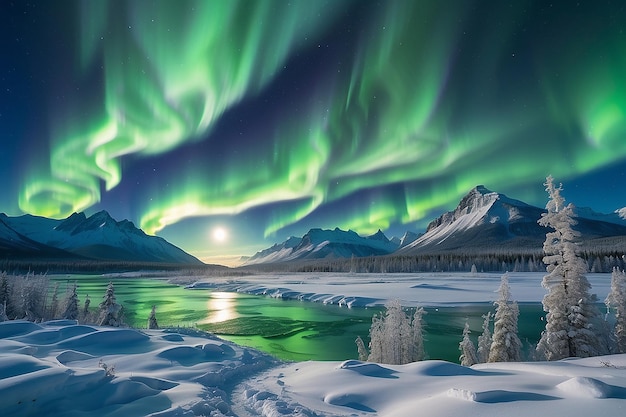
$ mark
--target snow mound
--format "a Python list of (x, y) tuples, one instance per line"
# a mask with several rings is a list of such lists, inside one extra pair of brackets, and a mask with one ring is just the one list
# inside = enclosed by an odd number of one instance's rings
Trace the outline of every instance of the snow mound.
[(345, 369), (353, 371), (359, 373), (360, 375), (373, 377), (384, 378), (394, 378), (395, 371), (378, 364), (374, 363), (369, 363), (353, 360), (349, 360), (340, 364), (339, 369)]
[(187, 416), (204, 415), (219, 416), (233, 414), (228, 395), (222, 388), (234, 386), (241, 380), (276, 363), (274, 359), (265, 354), (238, 346), (192, 329), (185, 334), (156, 330), (143, 331), (78, 325), (73, 322), (44, 323), (40, 325), (19, 321), (0, 322), (0, 393), (0, 415), (42, 415), (54, 417), (134, 415)]
[(588, 377), (583, 377), (579, 376), (567, 380), (557, 385), (557, 388), (569, 395), (584, 398), (606, 398), (612, 395), (613, 388), (609, 385), (596, 379)]
[(477, 396), (476, 393), (470, 390), (464, 389), (450, 388), (446, 393), (448, 397), (453, 398), (454, 398), (466, 401), (476, 401)]

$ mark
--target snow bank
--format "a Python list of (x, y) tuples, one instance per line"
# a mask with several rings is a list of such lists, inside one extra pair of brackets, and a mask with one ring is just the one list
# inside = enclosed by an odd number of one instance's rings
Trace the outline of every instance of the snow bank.
[(407, 416), (424, 415), (435, 417), (456, 415), (471, 416), (524, 416), (545, 414), (546, 406), (558, 407), (559, 415), (586, 417), (598, 412), (602, 415), (622, 415), (626, 404), (626, 355), (618, 355), (553, 362), (480, 364), (470, 368), (447, 362), (433, 360), (401, 365), (387, 365), (357, 361), (283, 363), (255, 350), (238, 346), (206, 333), (188, 329), (142, 331), (77, 325), (71, 321), (37, 324), (20, 321), (0, 322), (0, 408), (0, 416), (44, 415), (49, 416), (242, 416)]
[[(348, 274), (332, 273), (324, 274), (303, 273), (297, 274), (253, 275), (233, 280), (229, 278), (219, 278), (201, 279), (185, 288), (192, 289), (208, 289), (229, 292), (237, 292), (281, 298), (323, 303), (351, 307), (367, 307), (377, 305), (385, 305), (389, 300), (400, 299), (403, 306), (411, 307), (420, 306), (447, 306), (491, 302), (495, 301), (502, 274), (494, 273), (430, 273), (408, 274)], [(540, 284), (545, 273), (509, 273), (509, 282), (512, 298), (519, 303), (538, 303), (544, 298), (545, 290)], [(586, 274), (598, 299), (603, 300), (608, 293), (610, 284), (610, 274)]]

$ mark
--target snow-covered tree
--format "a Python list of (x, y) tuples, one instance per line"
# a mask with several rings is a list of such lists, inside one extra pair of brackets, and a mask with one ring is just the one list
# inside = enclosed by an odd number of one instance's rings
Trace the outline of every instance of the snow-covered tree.
[(379, 315), (375, 315), (372, 320), (372, 325), (370, 329), (370, 351), (367, 361), (391, 364), (404, 364), (424, 359), (425, 355), (423, 344), (423, 330), (422, 317), (425, 313), (423, 308), (418, 308), (412, 319), (404, 311), (399, 300), (393, 300), (386, 305), (386, 310)]
[(1, 273), (0, 284), (0, 305), (3, 305), (5, 307), (4, 312), (7, 317), (13, 315), (13, 310), (11, 302), (11, 290), (9, 286), (9, 281), (5, 272)]
[(5, 301), (1, 304), (0, 305), (0, 322), (8, 321), (9, 319), (6, 313), (6, 301)]
[(605, 300), (605, 303), (608, 311), (614, 311), (615, 323), (613, 330), (613, 335), (616, 349), (614, 350), (618, 353), (626, 353), (626, 272), (614, 267), (612, 274), (611, 285), (611, 289)]
[(91, 302), (90, 298), (88, 294), (86, 294), (86, 296), (83, 307), (82, 314), (82, 321), (86, 323), (90, 323), (92, 318), (90, 313), (89, 308)]
[(367, 349), (364, 342), (360, 336), (357, 336), (357, 338), (355, 341), (357, 348), (359, 360), (363, 361), (367, 361), (368, 359), (368, 354)]
[(543, 246), (545, 256), (543, 260), (546, 265), (547, 275), (543, 277), (542, 285), (548, 291), (543, 300), (543, 306), (546, 313), (546, 327), (541, 336), (537, 349), (539, 356), (549, 360), (557, 360), (568, 357), (585, 357), (597, 355), (604, 351), (600, 342), (599, 330), (593, 323), (599, 319), (599, 310), (594, 306), (595, 296), (590, 295), (590, 285), (586, 277), (587, 265), (579, 252), (579, 233), (572, 228), (576, 223), (572, 204), (565, 205), (565, 201), (561, 194), (562, 186), (556, 187), (552, 177), (548, 175), (545, 185), (550, 198), (546, 206), (546, 211), (539, 220), (539, 224), (554, 230), (546, 233), (546, 239)]
[(471, 340), (469, 335), (471, 333), (469, 324), (466, 320), (463, 332), (463, 338), (459, 345), (459, 350), (462, 352), (459, 358), (460, 364), (464, 366), (471, 366), (478, 363), (476, 348), (474, 344)]
[(487, 314), (482, 316), (484, 320), (482, 326), (483, 332), (478, 338), (477, 355), (478, 363), (484, 363), (488, 362), (490, 350), (492, 342), (492, 338), (490, 330), (490, 324), (492, 315), (490, 311)]
[(59, 287), (59, 283), (57, 280), (54, 285), (53, 292), (49, 309), (49, 315), (47, 315), (51, 318), (56, 318), (59, 307), (58, 295)]
[(424, 344), (424, 323), (423, 316), (427, 314), (423, 307), (417, 307), (411, 323), (413, 340), (412, 347), (412, 353), (409, 362), (419, 361), (426, 359), (426, 354)]
[(121, 319), (120, 315), (122, 307), (116, 301), (114, 286), (111, 281), (108, 285), (107, 289), (102, 301), (99, 306), (100, 312), (98, 324), (102, 326), (104, 325), (108, 326), (119, 327), (121, 323)]
[(156, 317), (156, 307), (157, 306), (153, 305), (151, 311), (148, 321), (148, 329), (157, 329), (159, 328), (158, 323)]
[(510, 288), (508, 283), (509, 279), (508, 272), (502, 276), (500, 287), (498, 291), (499, 295), (498, 300), (494, 303), (496, 307), (496, 311), (494, 321), (494, 328), (488, 361), (491, 362), (512, 362), (520, 360), (521, 348), (521, 342), (518, 336), (518, 323), (519, 309), (517, 303), (511, 300)]
[(23, 317), (30, 321), (34, 321), (42, 319), (45, 315), (45, 307), (48, 288), (48, 278), (44, 275), (38, 276), (30, 273), (15, 282), (14, 289), (19, 294), (20, 298), (18, 303), (19, 307), (18, 317)]
[(67, 293), (65, 301), (65, 307), (63, 315), (63, 319), (77, 320), (79, 315), (79, 301), (77, 293), (77, 285), (75, 282), (70, 290)]

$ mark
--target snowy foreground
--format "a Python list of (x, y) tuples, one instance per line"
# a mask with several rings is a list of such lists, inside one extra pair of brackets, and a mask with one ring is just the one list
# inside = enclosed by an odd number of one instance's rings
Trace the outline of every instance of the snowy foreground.
[(0, 416), (210, 416), (288, 416), (476, 416), (522, 416), (551, 414), (560, 416), (623, 415), (626, 408), (626, 354), (555, 362), (484, 364), (468, 368), (442, 361), (428, 361), (396, 366), (365, 363), (357, 361), (281, 363), (264, 354), (191, 329), (161, 330), (136, 330), (77, 325), (69, 320), (38, 324), (21, 321), (0, 322)]

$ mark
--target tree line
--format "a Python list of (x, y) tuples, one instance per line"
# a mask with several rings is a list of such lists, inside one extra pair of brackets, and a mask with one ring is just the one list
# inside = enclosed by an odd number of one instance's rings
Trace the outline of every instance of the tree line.
[(30, 274), (20, 275), (9, 275), (3, 272), (0, 276), (0, 321), (15, 319), (23, 319), (34, 322), (40, 322), (58, 319), (74, 320), (84, 324), (104, 325), (118, 327), (124, 324), (124, 307), (116, 301), (114, 284), (110, 282), (97, 308), (91, 308), (91, 298), (87, 295), (81, 306), (77, 291), (77, 283), (67, 283), (62, 294), (59, 281), (55, 282), (51, 292), (49, 278), (45, 275)]

